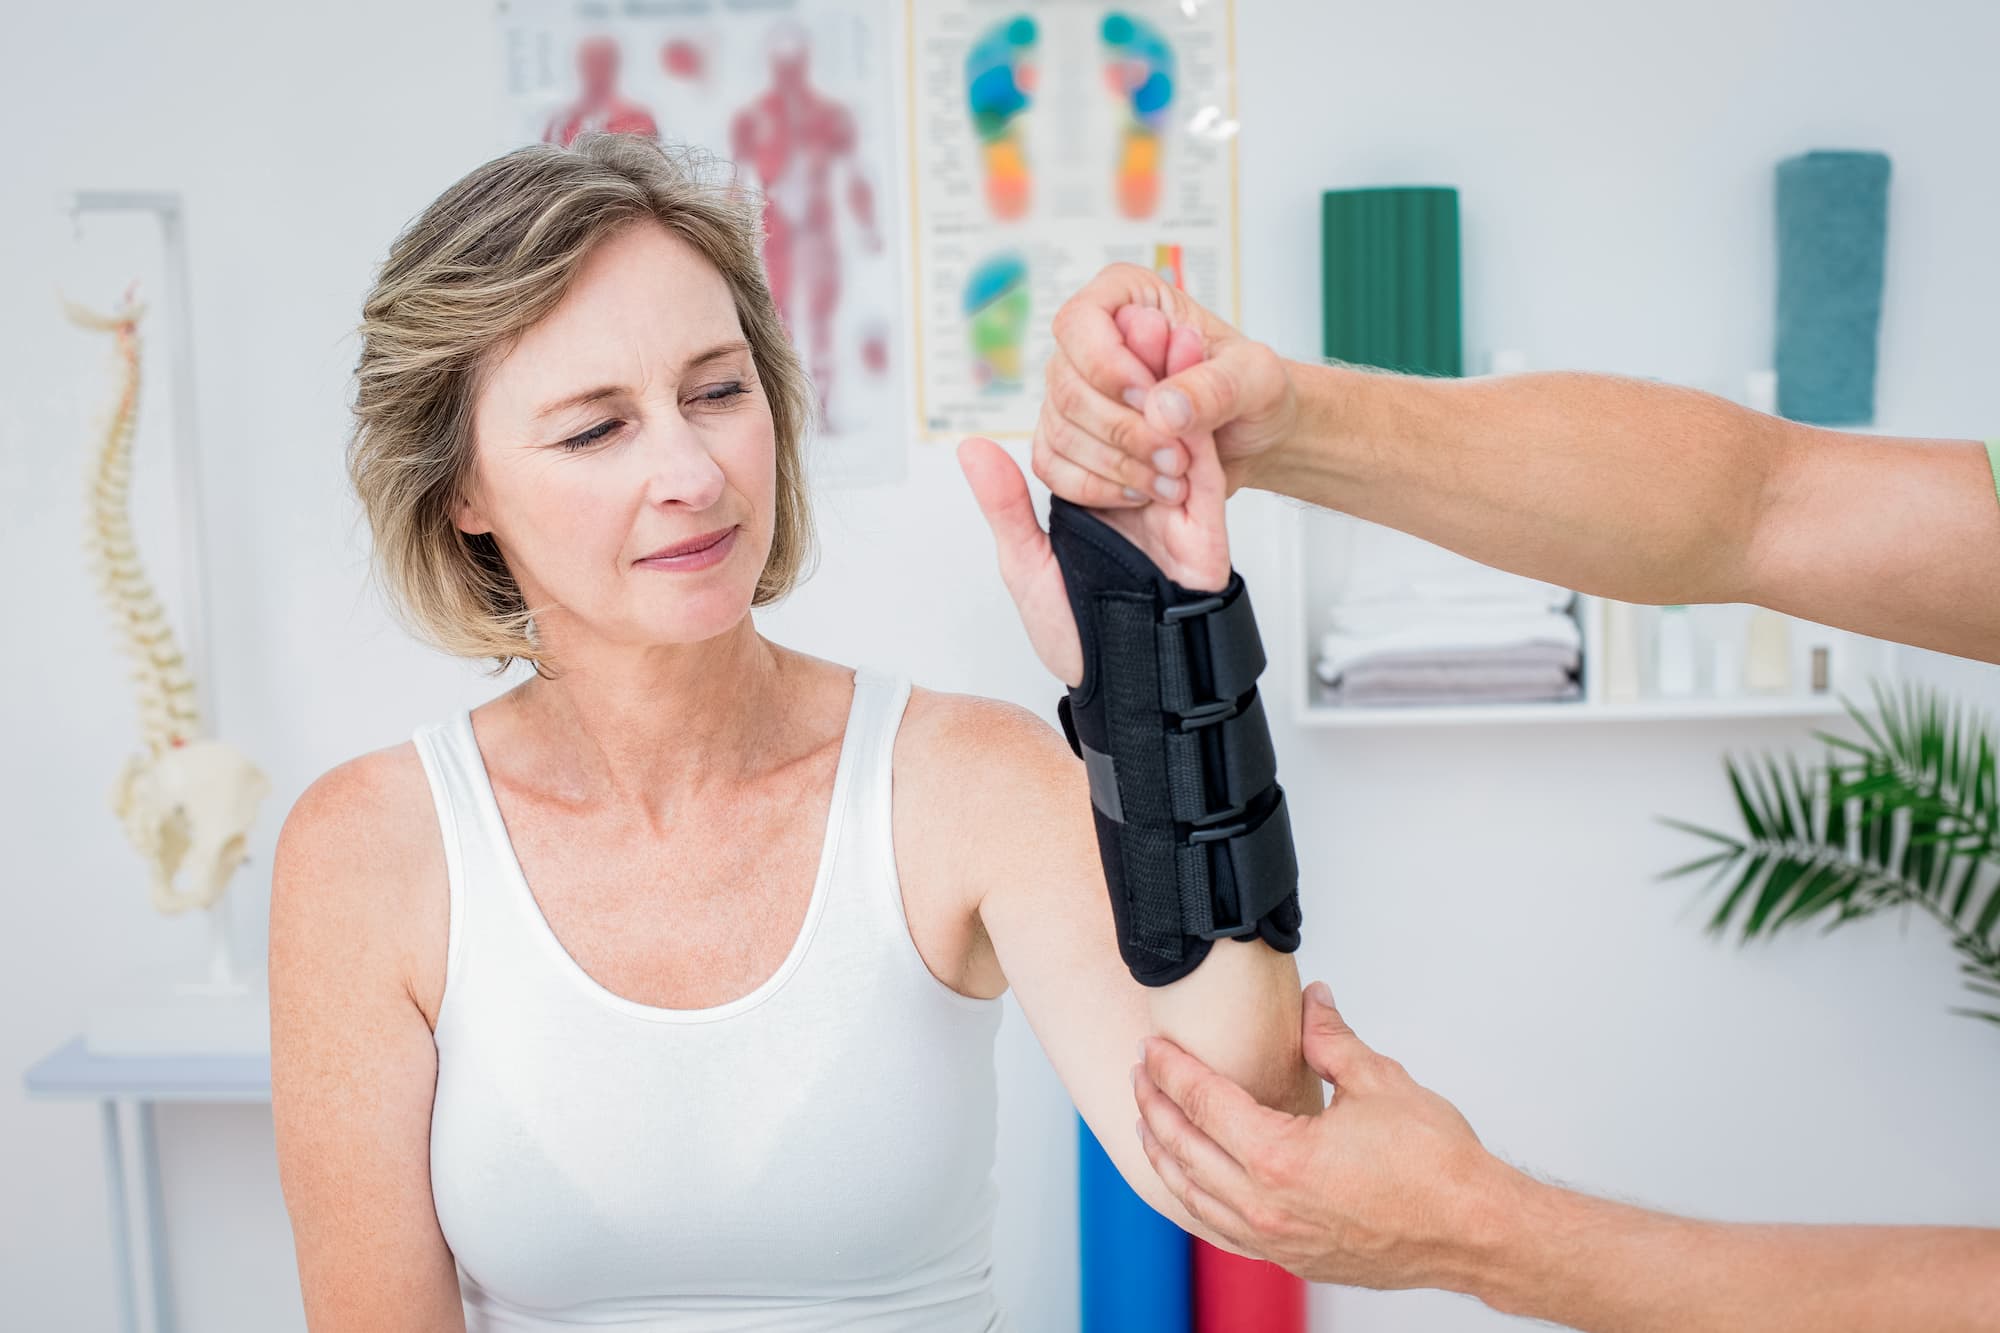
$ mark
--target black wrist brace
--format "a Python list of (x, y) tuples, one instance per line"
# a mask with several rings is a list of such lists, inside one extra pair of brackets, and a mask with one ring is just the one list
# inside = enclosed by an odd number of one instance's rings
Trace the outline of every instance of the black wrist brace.
[(1071, 747), (1086, 763), (1100, 850), (1123, 959), (1139, 982), (1156, 987), (1191, 973), (1218, 938), (1260, 936), (1278, 951), (1296, 950), (1301, 922), (1295, 852), (1271, 739), (1255, 681), (1267, 663), (1244, 582), (1233, 570), (1221, 593), (1192, 592), (1167, 578), (1148, 556), (1090, 511), (1054, 496), (1049, 531), (1083, 645), (1083, 680), (1060, 701), (1058, 712)]

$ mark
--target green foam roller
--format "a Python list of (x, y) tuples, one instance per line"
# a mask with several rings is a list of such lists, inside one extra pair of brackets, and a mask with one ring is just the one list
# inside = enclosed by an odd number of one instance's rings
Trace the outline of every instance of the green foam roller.
[(1402, 372), (1457, 377), (1463, 371), (1458, 191), (1448, 187), (1388, 187), (1325, 191), (1322, 198), (1323, 286), (1323, 354), (1338, 361)]

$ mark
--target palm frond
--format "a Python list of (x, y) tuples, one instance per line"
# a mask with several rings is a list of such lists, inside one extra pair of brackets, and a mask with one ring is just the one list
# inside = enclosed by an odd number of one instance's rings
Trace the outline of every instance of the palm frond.
[[(1710, 842), (1708, 854), (1663, 873), (1662, 879), (1709, 871), (1709, 889), (1728, 885), (1708, 927), (1718, 934), (1735, 929), (1744, 941), (1820, 918), (1829, 930), (1893, 906), (1911, 906), (1931, 916), (1952, 934), (1969, 990), (1988, 998), (2000, 998), (2000, 783), (1996, 783), (1996, 745), (1988, 719), (1920, 684), (1906, 684), (1899, 692), (1872, 681), (1873, 710), (1843, 701), (1863, 740), (1821, 733), (1825, 757), (1810, 767), (1793, 758), (1726, 759), (1723, 764), (1743, 831), (1729, 834), (1670, 818), (1662, 822)], [(2000, 1023), (2000, 1012), (1966, 1009), (1955, 1011)]]

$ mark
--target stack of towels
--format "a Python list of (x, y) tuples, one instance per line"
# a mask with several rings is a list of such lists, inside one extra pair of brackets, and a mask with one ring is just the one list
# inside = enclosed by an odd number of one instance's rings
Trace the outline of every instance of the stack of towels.
[(1565, 701), (1580, 698), (1581, 633), (1571, 611), (1576, 597), (1572, 591), (1499, 571), (1377, 525), (1355, 523), (1345, 588), (1333, 607), (1314, 667), (1328, 703), (1351, 706), (1424, 705)]

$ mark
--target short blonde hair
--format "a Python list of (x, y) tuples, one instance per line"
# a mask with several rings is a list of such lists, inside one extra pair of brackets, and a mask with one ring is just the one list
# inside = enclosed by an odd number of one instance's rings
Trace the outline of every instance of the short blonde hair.
[(815, 407), (808, 380), (770, 293), (761, 257), (763, 237), (761, 199), (732, 180), (727, 164), (698, 149), (662, 146), (647, 136), (591, 132), (563, 146), (531, 144), (488, 162), (457, 181), (398, 236), (364, 304), (348, 472), (373, 534), (374, 563), (394, 610), (416, 636), (455, 656), (496, 659), (495, 676), (520, 658), (550, 677), (529, 608), (491, 533), (465, 534), (454, 523), (474, 467), (473, 410), (483, 378), (513, 340), (558, 305), (589, 252), (603, 239), (639, 221), (653, 220), (688, 242), (721, 272), (729, 288), (775, 423), (776, 508), (771, 551), (757, 585), (752, 605), (765, 606), (786, 596), (808, 573), (814, 550), (803, 443)]

